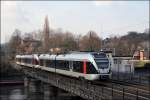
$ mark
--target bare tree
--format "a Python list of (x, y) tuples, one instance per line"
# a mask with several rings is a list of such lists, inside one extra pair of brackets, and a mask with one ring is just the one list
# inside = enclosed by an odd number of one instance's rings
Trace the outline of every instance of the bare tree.
[(80, 49), (83, 50), (93, 51), (97, 51), (101, 49), (101, 40), (97, 35), (97, 33), (93, 31), (89, 31), (85, 36), (84, 35), (80, 41)]
[(15, 54), (20, 52), (21, 50), (20, 43), (21, 45), (21, 31), (17, 29), (15, 29), (15, 31), (13, 33), (11, 38), (9, 42), (9, 46), (11, 54), (14, 54), (15, 56)]

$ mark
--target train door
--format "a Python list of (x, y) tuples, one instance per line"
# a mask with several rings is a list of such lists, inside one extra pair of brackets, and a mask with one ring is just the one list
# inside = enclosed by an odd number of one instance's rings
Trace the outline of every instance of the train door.
[(70, 71), (73, 71), (73, 61), (69, 61), (69, 67)]

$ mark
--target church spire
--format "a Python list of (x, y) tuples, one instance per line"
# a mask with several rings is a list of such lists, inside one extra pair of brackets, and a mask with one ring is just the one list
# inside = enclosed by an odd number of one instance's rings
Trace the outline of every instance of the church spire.
[(43, 44), (44, 48), (43, 48), (46, 53), (49, 49), (48, 46), (49, 48), (48, 43), (49, 45), (49, 32), (50, 34), (49, 25), (48, 16), (46, 16), (45, 19), (44, 28), (43, 33), (44, 31), (44, 39)]

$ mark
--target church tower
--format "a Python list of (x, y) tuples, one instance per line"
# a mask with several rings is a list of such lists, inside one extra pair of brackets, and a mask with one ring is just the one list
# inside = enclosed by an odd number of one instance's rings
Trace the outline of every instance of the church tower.
[(43, 47), (44, 51), (47, 52), (49, 51), (49, 34), (50, 30), (49, 29), (49, 25), (48, 16), (45, 17), (44, 30), (43, 29), (44, 34)]

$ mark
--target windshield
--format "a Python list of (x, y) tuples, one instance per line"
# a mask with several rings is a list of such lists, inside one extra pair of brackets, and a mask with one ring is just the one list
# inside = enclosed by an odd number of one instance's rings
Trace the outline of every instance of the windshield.
[(109, 64), (109, 63), (108, 59), (97, 59), (99, 60), (95, 60), (97, 65), (99, 69), (106, 68), (108, 68)]

